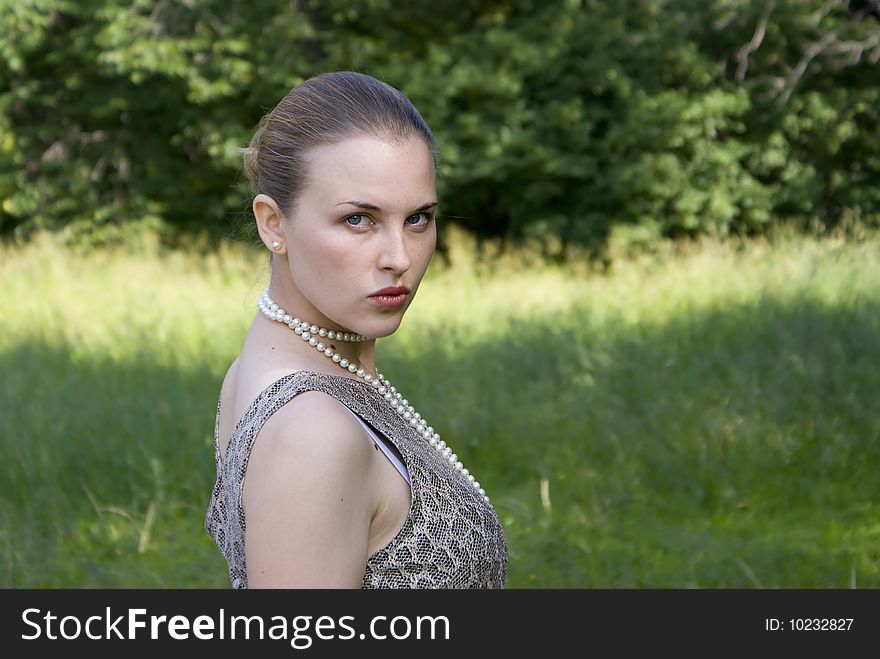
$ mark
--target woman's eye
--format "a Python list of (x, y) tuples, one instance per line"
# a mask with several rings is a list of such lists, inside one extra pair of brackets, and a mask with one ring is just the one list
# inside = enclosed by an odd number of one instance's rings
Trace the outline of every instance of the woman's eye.
[[(407, 222), (414, 225), (420, 225), (418, 224), (426, 225), (433, 219), (429, 214), (424, 212), (420, 212), (411, 216), (407, 218)], [(409, 222), (414, 219), (416, 220), (413, 222)]]
[[(360, 227), (362, 226), (366, 226), (366, 222), (360, 222), (359, 220), (363, 219), (364, 220), (368, 220), (367, 216), (360, 214), (356, 214), (346, 218), (346, 222), (347, 222), (352, 226), (356, 226)], [(352, 222), (353, 219), (356, 222)]]

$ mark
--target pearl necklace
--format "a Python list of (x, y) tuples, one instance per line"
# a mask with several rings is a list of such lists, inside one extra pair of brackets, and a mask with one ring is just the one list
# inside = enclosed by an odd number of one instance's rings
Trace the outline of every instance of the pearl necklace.
[(325, 344), (321, 339), (358, 342), (370, 339), (359, 334), (328, 330), (292, 316), (271, 299), (266, 288), (257, 302), (260, 311), (270, 319), (288, 325), (297, 335), (332, 361), (372, 386), (388, 402), (390, 406), (442, 455), (452, 466), (467, 478), (488, 503), (489, 499), (481, 485), (462, 463), (451, 449), (403, 396), (378, 370), (375, 377), (355, 363), (350, 362)]

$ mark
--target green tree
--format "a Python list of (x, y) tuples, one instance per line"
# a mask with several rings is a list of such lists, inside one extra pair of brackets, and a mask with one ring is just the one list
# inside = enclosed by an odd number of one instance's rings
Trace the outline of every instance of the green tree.
[(880, 33), (875, 0), (720, 0), (643, 0), (633, 3), (563, 0), (485, 0), (463, 3), (392, 0), (227, 3), (216, 0), (5, 0), (0, 6), (0, 232), (26, 235), (37, 227), (65, 230), (73, 239), (93, 242), (130, 238), (140, 227), (169, 237), (201, 228), (224, 235), (250, 216), (238, 149), (246, 144), (259, 118), (294, 85), (316, 72), (345, 69), (367, 72), (407, 92), (438, 135), (441, 151), (441, 196), (446, 217), (486, 236), (557, 238), (601, 251), (613, 229), (648, 243), (663, 236), (760, 232), (782, 217), (833, 225), (849, 218), (880, 224), (880, 136), (878, 132)]

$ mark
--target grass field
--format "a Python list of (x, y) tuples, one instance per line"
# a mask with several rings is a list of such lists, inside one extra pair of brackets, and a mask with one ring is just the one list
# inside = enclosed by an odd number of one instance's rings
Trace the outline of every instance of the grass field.
[[(770, 240), (672, 244), (652, 255), (619, 259), (607, 273), (578, 264), (548, 265), (528, 253), (482, 253), (460, 234), (452, 234), (449, 260), (436, 259), (399, 331), (377, 345), (378, 366), (434, 425), (484, 485), (503, 521), (510, 549), (509, 587), (879, 588), (880, 572), (880, 235), (815, 239), (782, 232)], [(229, 245), (215, 250), (74, 253), (43, 237), (24, 247), (0, 246), (0, 451), (0, 587), (229, 587), (225, 563), (202, 526), (214, 475), (211, 436), (220, 381), (238, 351), (268, 275), (264, 253)]]

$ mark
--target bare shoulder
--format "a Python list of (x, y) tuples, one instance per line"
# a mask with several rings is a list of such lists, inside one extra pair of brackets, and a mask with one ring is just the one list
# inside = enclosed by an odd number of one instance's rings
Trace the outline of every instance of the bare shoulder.
[(225, 401), (229, 400), (233, 393), (240, 357), (236, 357), (227, 370), (221, 385), (220, 396), (221, 404)]
[(238, 356), (227, 370), (221, 385), (219, 397), (220, 412), (219, 427), (220, 444), (219, 449), (221, 455), (225, 454), (231, 429), (232, 417), (232, 409), (234, 401), (234, 385), (236, 378), (236, 374), (239, 362)]
[(276, 493), (286, 496), (295, 494), (298, 501), (313, 503), (317, 508), (328, 503), (322, 499), (338, 493), (340, 499), (348, 492), (358, 491), (362, 496), (369, 487), (369, 467), (373, 459), (370, 440), (366, 437), (362, 427), (343, 404), (328, 394), (316, 391), (308, 391), (298, 394), (279, 409), (264, 423), (253, 446), (248, 466), (245, 484), (249, 492)]
[(360, 585), (366, 560), (371, 520), (374, 511), (375, 489), (371, 468), (371, 443), (358, 422), (340, 401), (322, 392), (308, 391), (297, 395), (272, 415), (263, 426), (253, 447), (246, 474), (243, 497), (246, 519), (246, 557), (249, 585), (253, 587), (356, 587)]
[(342, 459), (356, 462), (371, 456), (369, 443), (364, 441), (363, 428), (345, 405), (332, 396), (318, 391), (306, 391), (296, 395), (273, 414), (261, 428), (259, 442), (266, 451), (282, 453), (292, 451), (301, 456), (305, 454)]

